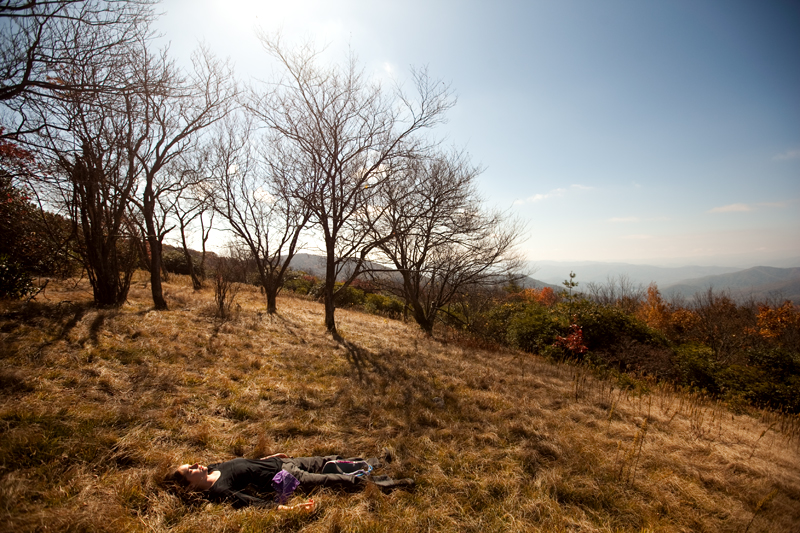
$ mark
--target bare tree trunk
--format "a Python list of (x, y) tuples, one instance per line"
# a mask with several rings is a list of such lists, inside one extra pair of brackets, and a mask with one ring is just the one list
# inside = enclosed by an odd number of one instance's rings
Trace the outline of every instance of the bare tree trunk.
[(207, 255), (207, 251), (206, 247), (213, 224), (213, 218), (214, 212), (211, 210), (211, 220), (209, 220), (208, 228), (206, 229), (202, 212), (199, 216), (201, 233), (201, 257), (199, 266), (201, 279), (206, 280), (206, 272), (205, 267)]
[(162, 245), (157, 231), (154, 222), (155, 197), (153, 196), (152, 189), (149, 184), (146, 187), (144, 199), (144, 216), (147, 232), (147, 239), (150, 246), (150, 270), (151, 290), (154, 308), (158, 310), (167, 310), (168, 307), (163, 295), (161, 272), (162, 262)]
[(185, 234), (185, 225), (181, 220), (180, 228), (182, 248), (192, 282), (193, 290), (197, 291), (202, 288), (202, 283), (197, 274), (194, 267), (192, 258), (189, 252)]
[(423, 314), (417, 314), (415, 311), (415, 319), (418, 324), (423, 331), (428, 337), (432, 336), (432, 332), (434, 324), (434, 320), (427, 317)]
[(156, 236), (148, 235), (148, 239), (151, 249), (151, 289), (154, 306), (156, 310), (167, 310), (168, 307), (163, 295), (161, 271), (162, 262), (161, 253), (161, 245)]
[(69, 172), (72, 180), (72, 197), (70, 207), (74, 233), (79, 236), (79, 245), (80, 253), (92, 287), (95, 304), (100, 307), (119, 307), (126, 301), (133, 270), (135, 265), (133, 243), (123, 241), (121, 227), (125, 208), (110, 209), (103, 200), (104, 169), (94, 165), (101, 160), (85, 147), (83, 157), (78, 157)]
[(275, 314), (277, 310), (276, 304), (277, 296), (277, 289), (272, 290), (266, 289), (267, 305), (267, 314)]
[(327, 247), (328, 251), (326, 258), (326, 280), (324, 290), (325, 324), (326, 330), (335, 337), (338, 336), (335, 321), (335, 279), (336, 277), (335, 266), (336, 268), (335, 259), (332, 253), (332, 245)]

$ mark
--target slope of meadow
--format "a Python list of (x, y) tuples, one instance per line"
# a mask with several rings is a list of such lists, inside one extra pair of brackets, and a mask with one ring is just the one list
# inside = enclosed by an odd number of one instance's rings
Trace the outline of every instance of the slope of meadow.
[[(736, 414), (696, 396), (653, 386), (644, 394), (625, 391), (576, 369), (515, 352), (484, 350), (463, 339), (427, 339), (411, 324), (345, 310), (336, 311), (342, 344), (325, 335), (320, 304), (288, 297), (278, 300), (279, 316), (263, 315), (265, 304), (257, 292), (240, 292), (236, 317), (224, 323), (213, 319), (213, 292), (193, 292), (187, 281), (175, 277), (166, 285), (171, 311), (152, 312), (148, 289), (141, 280), (132, 287), (129, 303), (119, 310), (94, 310), (85, 282), (53, 284), (31, 304), (4, 303), (0, 317), (0, 501), (3, 529), (10, 531), (585, 531), (800, 531), (800, 439), (795, 419), (759, 412)], [(320, 505), (313, 514), (250, 509), (180, 499), (160, 483), (171, 467), (182, 462), (211, 462), (239, 456), (256, 457), (279, 451), (299, 456), (334, 453), (375, 455), (386, 446), (397, 456), (384, 473), (418, 480), (414, 491), (343, 493), (326, 489), (313, 495)]]

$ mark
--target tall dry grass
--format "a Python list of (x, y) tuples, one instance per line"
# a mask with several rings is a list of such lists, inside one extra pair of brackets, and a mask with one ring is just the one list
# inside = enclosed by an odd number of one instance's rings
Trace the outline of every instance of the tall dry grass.
[[(230, 321), (216, 320), (212, 289), (194, 293), (188, 280), (175, 275), (165, 287), (170, 311), (153, 312), (143, 275), (133, 285), (129, 303), (119, 310), (94, 310), (85, 282), (54, 283), (31, 304), (4, 303), (0, 320), (0, 499), (3, 529), (10, 531), (577, 531), (800, 531), (800, 443), (796, 418), (761, 412), (736, 414), (700, 396), (653, 385), (647, 393), (623, 390), (580, 369), (513, 352), (487, 350), (450, 337), (426, 338), (414, 325), (344, 310), (337, 313), (341, 344), (324, 333), (322, 306), (302, 299), (280, 298), (277, 317), (264, 314), (265, 301), (254, 289), (240, 291)], [(387, 446), (397, 457), (384, 473), (418, 480), (415, 491), (344, 493), (325, 489), (313, 495), (320, 505), (314, 514), (286, 513), (183, 500), (163, 487), (160, 481), (173, 464), (193, 461), (210, 462), (239, 456), (256, 457), (279, 451), (299, 456), (334, 453), (374, 455)]]

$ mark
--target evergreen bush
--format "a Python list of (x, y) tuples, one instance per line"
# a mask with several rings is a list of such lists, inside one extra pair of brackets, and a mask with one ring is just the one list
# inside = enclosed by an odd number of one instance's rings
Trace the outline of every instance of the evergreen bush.
[(396, 318), (402, 315), (404, 307), (404, 303), (395, 297), (376, 293), (366, 293), (364, 301), (364, 310), (369, 313), (384, 315)]
[(628, 339), (642, 344), (655, 345), (666, 345), (666, 339), (660, 334), (632, 315), (626, 313), (616, 306), (602, 305), (587, 299), (581, 299), (570, 304), (559, 304), (556, 308), (565, 316), (571, 313), (574, 317), (574, 321), (583, 329), (584, 342), (590, 351), (604, 351), (613, 350)]
[(315, 286), (319, 283), (319, 279), (302, 271), (288, 271), (285, 277), (283, 287), (298, 294), (307, 295), (311, 294)]
[(528, 352), (540, 353), (554, 344), (558, 336), (564, 334), (568, 327), (567, 321), (546, 307), (537, 303), (529, 303), (507, 318), (506, 340), (510, 345)]
[[(169, 273), (184, 275), (190, 275), (189, 266), (184, 253), (178, 250), (165, 250), (162, 255), (162, 261), (164, 269)], [(197, 273), (197, 266), (195, 266), (196, 271)]]
[(710, 347), (697, 343), (686, 343), (675, 348), (675, 361), (677, 368), (677, 379), (679, 384), (715, 393), (720, 392), (716, 377), (716, 366), (713, 351)]
[(0, 255), (0, 298), (7, 299), (21, 299), (34, 294), (37, 290), (29, 273), (23, 269), (21, 265), (17, 262), (12, 260), (8, 255)]

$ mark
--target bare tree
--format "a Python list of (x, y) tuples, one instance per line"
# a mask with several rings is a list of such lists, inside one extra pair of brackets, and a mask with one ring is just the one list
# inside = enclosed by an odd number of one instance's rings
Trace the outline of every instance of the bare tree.
[(261, 145), (261, 154), (257, 152), (254, 144), (255, 132), (244, 116), (239, 119), (228, 121), (225, 128), (221, 128), (213, 148), (214, 205), (216, 210), (226, 221), (237, 240), (248, 249), (258, 271), (260, 282), (267, 298), (267, 313), (276, 313), (276, 299), (289, 265), (296, 252), (300, 235), (311, 214), (305, 203), (292, 196), (285, 182), (293, 180), (292, 174), (297, 171), (280, 158), (277, 153), (270, 150), (271, 143), (267, 141)]
[(616, 277), (608, 276), (605, 284), (590, 282), (586, 284), (587, 291), (593, 300), (600, 304), (619, 307), (625, 311), (630, 313), (634, 312), (644, 298), (647, 290), (640, 284), (635, 284), (626, 274), (621, 274)]
[(213, 274), (213, 282), (215, 302), (215, 316), (223, 320), (231, 319), (234, 302), (242, 287), (242, 279), (246, 278), (247, 272), (246, 259), (242, 258), (238, 250), (234, 246), (229, 249), (229, 255), (217, 257)]
[[(413, 73), (413, 78), (417, 95), (414, 101), (399, 90), (387, 91), (377, 83), (368, 80), (353, 57), (342, 67), (321, 65), (314, 50), (306, 46), (292, 52), (286, 50), (278, 40), (261, 35), (264, 48), (280, 63), (286, 74), (285, 78), (252, 98), (250, 107), (279, 138), (281, 156), (303, 172), (291, 175), (286, 185), (292, 196), (304, 202), (311, 213), (311, 220), (324, 243), (326, 259), (324, 298), (326, 329), (336, 336), (335, 313), (336, 297), (359, 273), (368, 255), (377, 244), (372, 233), (364, 222), (375, 194), (392, 177), (388, 171), (397, 161), (418, 151), (420, 142), (414, 135), (441, 122), (446, 111), (454, 104), (449, 88), (441, 82), (430, 79), (424, 70)], [(338, 290), (334, 284), (346, 265), (350, 273)]]
[(5, 136), (15, 136), (41, 128), (41, 122), (29, 123), (24, 100), (31, 95), (35, 99), (54, 98), (79, 91), (115, 91), (119, 88), (115, 79), (100, 76), (78, 77), (64, 74), (68, 72), (86, 72), (88, 68), (107, 72), (116, 59), (132, 44), (148, 38), (151, 34), (150, 23), (154, 17), (151, 0), (0, 0), (0, 90), (0, 100), (15, 110), (13, 119), (18, 123)]
[[(182, 172), (190, 173), (195, 179), (183, 179), (186, 186), (177, 190), (174, 195), (172, 205), (172, 211), (179, 228), (181, 245), (192, 282), (194, 291), (201, 289), (206, 257), (206, 247), (213, 224), (214, 215), (211, 180), (205, 178), (204, 174), (191, 168), (182, 168)], [(190, 253), (187, 240), (190, 232), (195, 228), (199, 229), (201, 248), (201, 257), (199, 265), (195, 266), (194, 259)]]
[(728, 291), (715, 291), (711, 286), (707, 290), (695, 293), (692, 300), (690, 307), (697, 317), (693, 330), (694, 335), (711, 348), (716, 362), (727, 365), (735, 363), (741, 363), (744, 359), (744, 349), (751, 341), (747, 332), (752, 331), (756, 325), (755, 305), (745, 306), (738, 306)]
[[(83, 258), (88, 270), (100, 273), (95, 254), (107, 258), (123, 227), (135, 226), (138, 215), (131, 207), (135, 204), (141, 214), (142, 231), (147, 242), (145, 257), (149, 258), (154, 306), (158, 309), (166, 309), (161, 286), (161, 248), (164, 237), (169, 230), (167, 196), (185, 185), (175, 177), (183, 174), (162, 172), (179, 154), (191, 147), (200, 131), (227, 112), (235, 89), (228, 81), (230, 73), (202, 49), (194, 58), (195, 71), (187, 75), (178, 70), (163, 51), (153, 55), (143, 39), (96, 63), (79, 63), (84, 69), (70, 68), (59, 72), (62, 87), (51, 95), (27, 99), (28, 110), (34, 112), (37, 135), (26, 136), (27, 145), (37, 147), (51, 163), (56, 191), (60, 193), (61, 205), (67, 206), (76, 222), (87, 215), (86, 210), (97, 204), (97, 215), (91, 214), (81, 229), (87, 248)], [(101, 305), (121, 305), (128, 290), (121, 289), (114, 294), (95, 295)], [(98, 286), (107, 284), (115, 275), (108, 273), (96, 279)], [(90, 91), (72, 88), (85, 86), (102, 86), (104, 90)], [(113, 220), (101, 222), (101, 213), (106, 213)], [(126, 240), (136, 235), (135, 231), (125, 234)]]
[[(71, 221), (78, 244), (77, 250), (92, 284), (95, 303), (100, 306), (120, 306), (126, 299), (132, 273), (137, 259), (134, 230), (128, 217), (128, 210), (141, 170), (136, 154), (148, 136), (139, 123), (130, 120), (140, 109), (141, 103), (132, 89), (121, 89), (112, 93), (65, 90), (56, 98), (46, 98), (36, 103), (42, 126), (36, 139), (28, 142), (36, 146), (45, 171), (36, 184), (54, 207), (61, 207)], [(96, 70), (64, 73), (85, 78), (102, 77), (105, 84), (113, 78), (120, 88), (124, 87), (128, 69), (122, 65), (109, 71)]]
[[(164, 168), (197, 142), (199, 132), (228, 114), (233, 104), (236, 88), (230, 81), (232, 74), (226, 64), (219, 63), (205, 50), (201, 49), (193, 58), (194, 71), (186, 76), (170, 61), (164, 51), (154, 57), (144, 48), (144, 58), (136, 72), (136, 82), (140, 90), (144, 112), (138, 119), (149, 134), (136, 155), (142, 167), (142, 178), (135, 201), (143, 215), (150, 256), (151, 290), (155, 309), (168, 309), (161, 285), (162, 247), (164, 238), (169, 229), (158, 223), (159, 208), (164, 202), (163, 198), (188, 185), (181, 179), (188, 174), (179, 172), (164, 172)], [(169, 212), (169, 208), (159, 210), (163, 213)]]
[(506, 221), (501, 213), (486, 213), (476, 192), (474, 181), (481, 170), (471, 165), (463, 153), (453, 153), (410, 161), (402, 173), (402, 178), (386, 183), (380, 193), (385, 215), (373, 229), (379, 235), (391, 235), (389, 240), (380, 240), (379, 249), (400, 274), (403, 280), (396, 292), (406, 300), (416, 321), (427, 334), (431, 334), (438, 313), (459, 295), (483, 287), (500, 285), (516, 278), (522, 262), (514, 250), (521, 231), (519, 224)]

